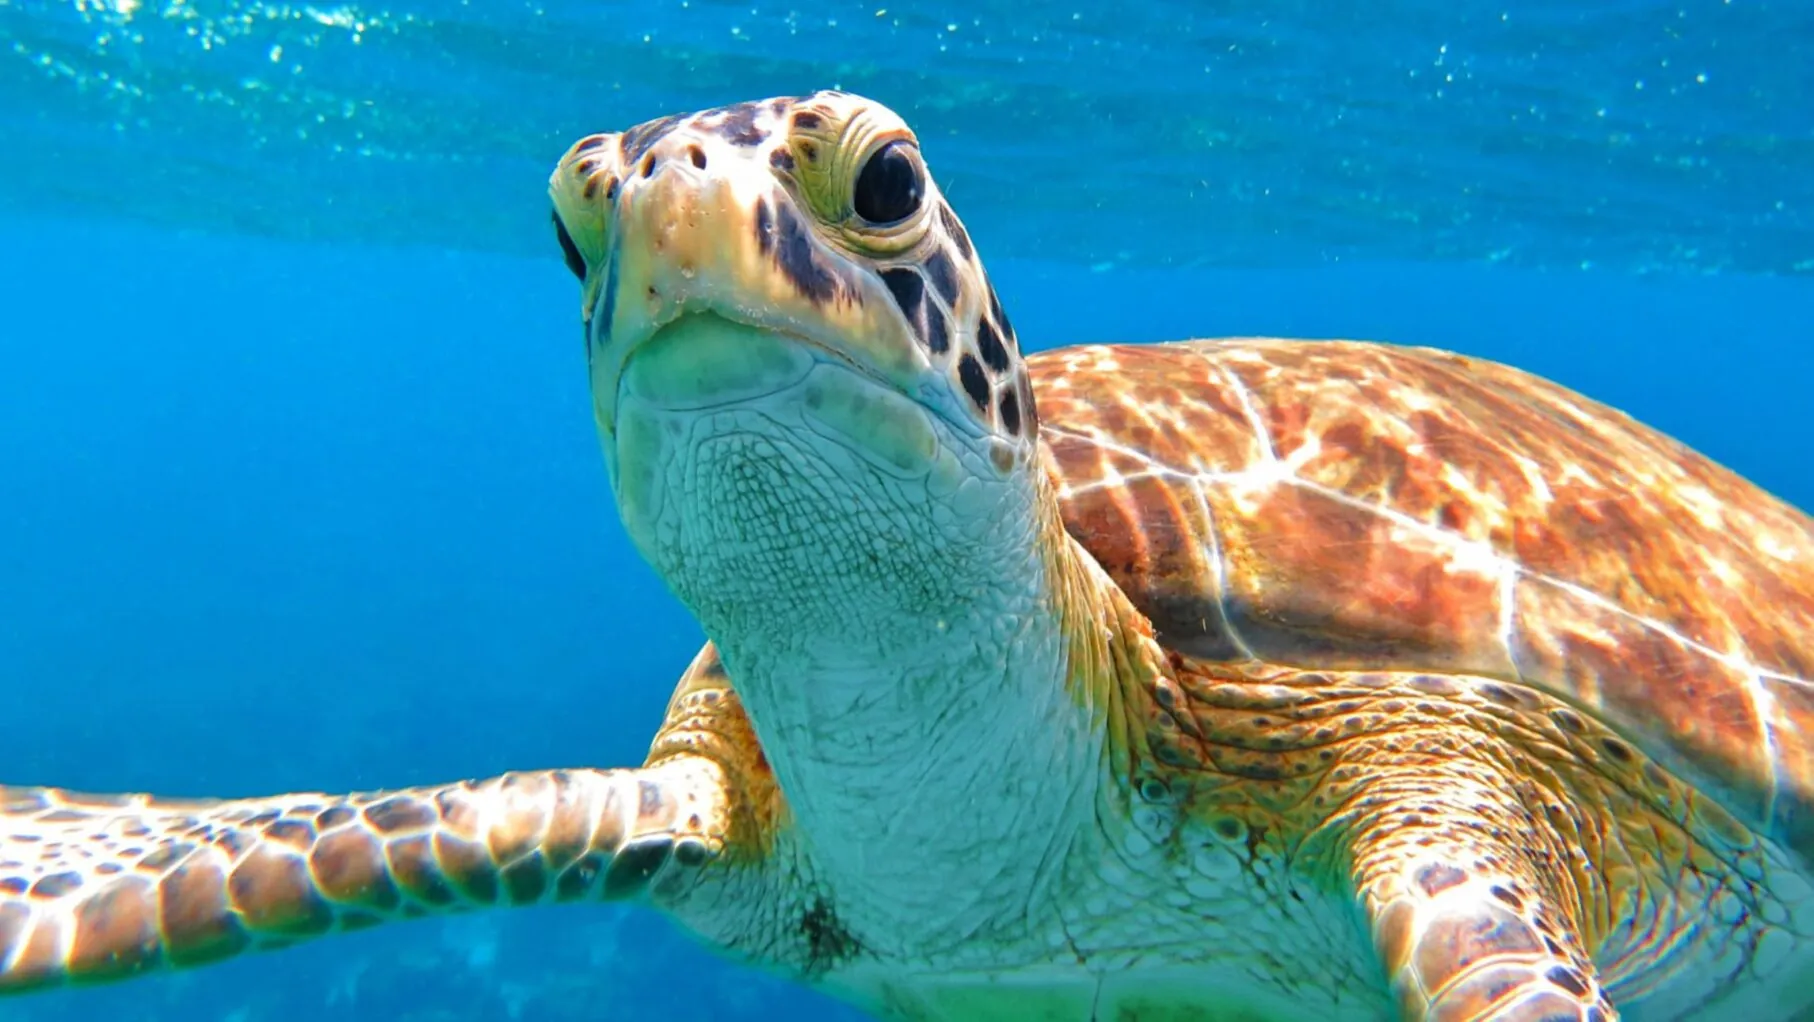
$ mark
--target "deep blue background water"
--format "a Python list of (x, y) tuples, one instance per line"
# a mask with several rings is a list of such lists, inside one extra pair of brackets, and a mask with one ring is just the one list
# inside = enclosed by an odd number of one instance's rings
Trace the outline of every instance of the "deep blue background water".
[[(0, 2), (0, 771), (6, 782), (218, 796), (415, 784), (527, 767), (638, 762), (672, 684), (701, 638), (621, 535), (590, 427), (573, 285), (548, 235), (542, 179), (570, 138), (681, 108), (839, 83), (877, 95), (919, 123), (1028, 346), (1237, 333), (1364, 337), (1437, 345), (1522, 365), (1636, 414), (1805, 508), (1814, 507), (1808, 380), (1814, 377), (1813, 29), (1804, 5), (1390, 5), (1353, 26), (1290, 3), (1217, 20), (1183, 5), (1142, 7), (1122, 20), (966, 5), (963, 14), (874, 15), (875, 5), (752, 16), (748, 7), (314, 9), (324, 17), (192, 4), (195, 16)], [(589, 906), (409, 924), (171, 977), (0, 1004), (0, 1021), (109, 1018), (281, 1020), (334, 1012), (351, 1019), (848, 1017), (839, 1007), (714, 961), (651, 916)], [(1465, 103), (1388, 85), (1427, 65), (1462, 71)], [(321, 117), (349, 102), (368, 121), (361, 157)], [(1540, 95), (1548, 119), (1511, 130), (1502, 116)], [(1623, 144), (1579, 127), (1633, 117)], [(196, 24), (228, 27), (204, 50)]]

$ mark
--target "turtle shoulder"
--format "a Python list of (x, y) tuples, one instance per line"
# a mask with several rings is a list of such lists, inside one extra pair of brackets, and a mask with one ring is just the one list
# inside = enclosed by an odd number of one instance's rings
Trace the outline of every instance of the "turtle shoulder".
[(1068, 529), (1152, 621), (1158, 638), (1174, 655), (1207, 660), (1254, 659), (1296, 667), (1449, 671), (1519, 681), (1590, 710), (1753, 825), (1814, 851), (1814, 521), (1741, 477), (1614, 409), (1512, 367), (1436, 350), (1360, 342), (1238, 338), (1157, 345), (1069, 347), (1028, 357), (1044, 442)]

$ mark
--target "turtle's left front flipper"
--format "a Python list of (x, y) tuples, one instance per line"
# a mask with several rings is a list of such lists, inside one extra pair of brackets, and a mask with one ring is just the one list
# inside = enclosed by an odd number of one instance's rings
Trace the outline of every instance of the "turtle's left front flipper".
[(1514, 792), (1517, 786), (1497, 773), (1492, 756), (1455, 748), (1416, 765), (1376, 762), (1364, 790), (1353, 801), (1355, 831), (1352, 848), (1354, 876), (1380, 954), (1408, 1022), (1617, 1022), (1619, 1015), (1601, 987), (1583, 920), (1580, 893), (1569, 874), (1564, 838)]
[(670, 898), (685, 890), (696, 871), (722, 852), (731, 827), (723, 767), (703, 757), (680, 754), (639, 770), (564, 770), (507, 774), (494, 779), (344, 797), (302, 794), (260, 799), (184, 803), (137, 796), (97, 798), (50, 789), (0, 787), (0, 994), (68, 982), (116, 979), (159, 968), (193, 965), (385, 921), (467, 909), (595, 898)]

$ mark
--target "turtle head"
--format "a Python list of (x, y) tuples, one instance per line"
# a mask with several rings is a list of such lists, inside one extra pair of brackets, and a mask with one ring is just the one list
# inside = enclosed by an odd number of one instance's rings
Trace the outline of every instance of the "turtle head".
[[(825, 92), (665, 118), (577, 141), (561, 159), (550, 183), (557, 236), (570, 268), (583, 282), (582, 312), (596, 419), (622, 517), (638, 547), (712, 629), (711, 597), (750, 583), (756, 554), (798, 536), (810, 545), (790, 557), (862, 556), (852, 549), (834, 553), (824, 540), (849, 533), (864, 503), (906, 528), (916, 517), (947, 522), (991, 514), (990, 501), (1023, 500), (1036, 464), (1036, 409), (1014, 334), (965, 231), (930, 177), (913, 131), (887, 107), (849, 94)], [(956, 534), (904, 544), (917, 558), (935, 544), (957, 553), (965, 537)]]

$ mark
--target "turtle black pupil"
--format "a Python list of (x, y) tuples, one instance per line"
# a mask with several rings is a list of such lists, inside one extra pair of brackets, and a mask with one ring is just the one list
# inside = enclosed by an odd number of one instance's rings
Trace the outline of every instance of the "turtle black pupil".
[(552, 218), (556, 228), (557, 236), (567, 266), (574, 275), (583, 282), (586, 277), (587, 269), (585, 261), (558, 215), (553, 213)]
[(888, 143), (869, 157), (856, 179), (853, 197), (853, 208), (860, 218), (874, 224), (888, 224), (905, 219), (919, 208), (922, 196), (922, 185), (917, 163), (908, 152), (908, 144), (899, 139)]

